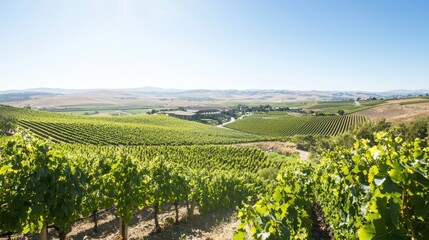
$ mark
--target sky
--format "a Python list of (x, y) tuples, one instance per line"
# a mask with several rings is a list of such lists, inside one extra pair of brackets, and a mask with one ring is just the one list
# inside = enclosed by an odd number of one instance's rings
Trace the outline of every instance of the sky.
[(0, 5), (0, 90), (21, 89), (44, 87), (82, 89), (91, 88), (131, 88), (147, 86), (182, 89), (278, 89), (301, 90), (356, 90), (379, 91), (398, 89), (429, 89), (429, 1), (425, 0), (262, 0), (76, 0), (70, 1), (48, 0), (1, 0)]

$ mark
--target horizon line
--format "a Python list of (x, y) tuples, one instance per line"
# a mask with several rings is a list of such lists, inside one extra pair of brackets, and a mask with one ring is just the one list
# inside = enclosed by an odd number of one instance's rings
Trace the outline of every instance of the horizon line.
[(142, 87), (116, 88), (72, 88), (50, 87), (39, 87), (16, 89), (12, 89), (0, 90), (0, 92), (10, 92), (14, 91), (29, 92), (34, 91), (39, 89), (54, 90), (84, 91), (123, 91), (130, 90), (143, 89), (148, 88), (150, 93), (150, 88), (153, 88), (166, 91), (204, 91), (202, 90), (211, 91), (280, 91), (303, 92), (354, 92), (377, 93), (389, 92), (402, 91), (412, 91), (410, 92), (427, 91), (429, 94), (429, 89), (419, 88), (421, 89), (391, 89), (378, 91), (362, 90), (319, 90), (315, 89), (307, 90), (297, 90), (281, 88), (250, 88), (246, 89), (230, 88), (221, 89), (217, 88), (166, 88), (154, 86), (144, 86)]

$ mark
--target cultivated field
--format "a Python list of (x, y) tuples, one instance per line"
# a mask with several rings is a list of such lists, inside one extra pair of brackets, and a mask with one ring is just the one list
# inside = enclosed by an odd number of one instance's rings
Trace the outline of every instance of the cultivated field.
[(261, 114), (255, 114), (250, 116), (226, 125), (226, 127), (244, 132), (266, 136), (278, 137), (279, 138), (296, 135), (304, 135), (308, 134), (313, 135), (326, 135), (330, 136), (337, 135), (354, 128), (367, 121), (367, 117), (360, 115), (334, 116), (297, 116), (283, 115)]
[(314, 102), (314, 103), (310, 105), (304, 106), (302, 108), (319, 112), (326, 114), (334, 114), (341, 110), (342, 110), (347, 114), (363, 110), (372, 108), (373, 107), (383, 103), (385, 101), (381, 100), (372, 100), (364, 101), (360, 100), (362, 101), (324, 101)]
[(52, 138), (54, 142), (77, 143), (85, 143), (101, 145), (166, 145), (213, 144), (246, 142), (264, 139), (261, 137), (251, 134), (219, 128), (195, 122), (183, 120), (162, 115), (118, 117), (87, 117), (37, 111), (5, 106), (0, 106), (0, 114), (15, 116), (18, 121), (18, 125), (25, 129), (27, 129), (41, 137), (48, 138)]

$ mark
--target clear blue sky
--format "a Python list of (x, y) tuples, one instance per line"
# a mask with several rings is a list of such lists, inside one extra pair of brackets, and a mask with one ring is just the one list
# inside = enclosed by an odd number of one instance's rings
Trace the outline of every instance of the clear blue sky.
[(429, 89), (429, 0), (408, 0), (285, 0), (281, 1), (263, 0), (120, 0), (73, 0), (67, 1), (49, 0), (1, 0), (0, 5), (0, 90), (40, 87), (83, 88), (123, 88), (149, 86), (168, 88), (200, 88), (233, 89), (268, 88), (299, 90), (350, 90)]

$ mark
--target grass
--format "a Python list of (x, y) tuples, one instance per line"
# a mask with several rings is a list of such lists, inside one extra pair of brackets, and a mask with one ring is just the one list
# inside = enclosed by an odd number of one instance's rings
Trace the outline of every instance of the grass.
[(429, 99), (423, 99), (419, 100), (404, 102), (402, 102), (398, 105), (407, 105), (416, 104), (425, 103), (429, 102)]
[(289, 155), (285, 155), (274, 152), (270, 152), (272, 153), (267, 154), (267, 158), (270, 162), (279, 163), (295, 163), (299, 161), (300, 161), (300, 157), (298, 153), (293, 153)]

